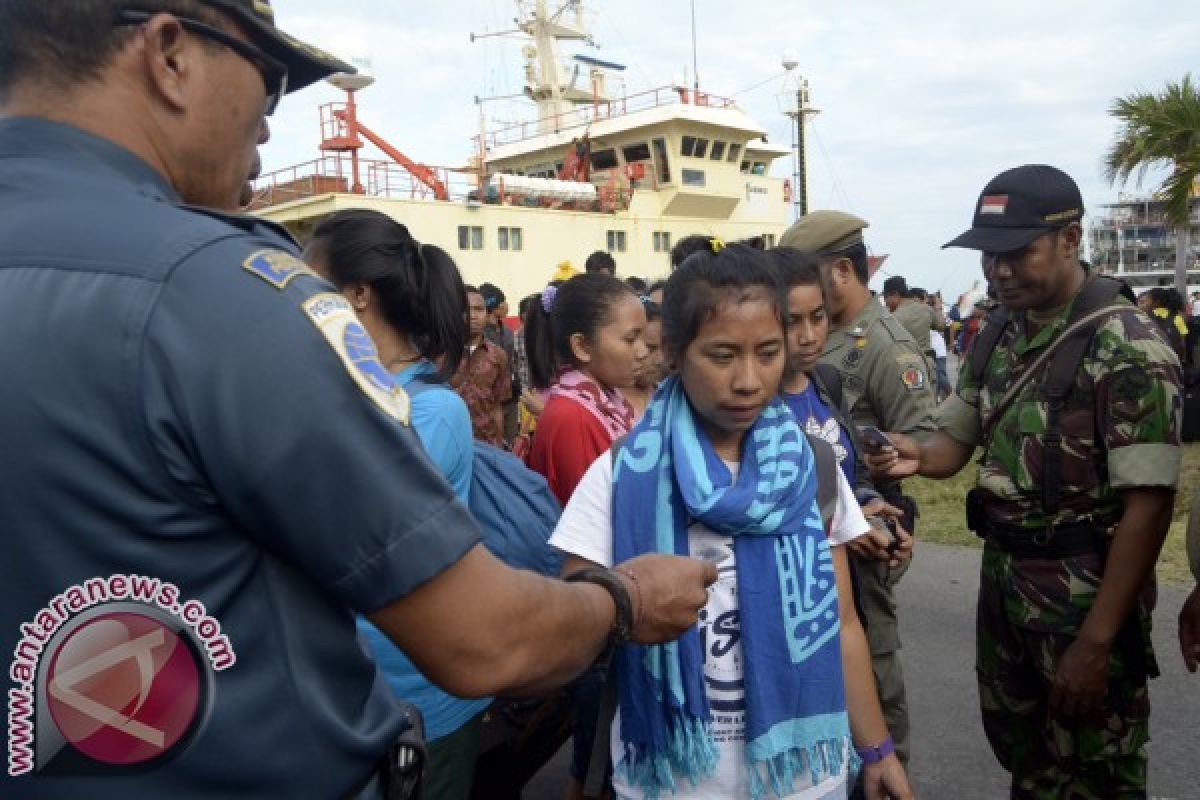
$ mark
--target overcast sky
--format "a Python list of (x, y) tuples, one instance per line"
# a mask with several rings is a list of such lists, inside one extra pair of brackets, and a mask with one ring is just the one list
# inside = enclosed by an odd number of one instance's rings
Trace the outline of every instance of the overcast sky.
[[(1101, 159), (1117, 127), (1106, 113), (1114, 97), (1138, 90), (1156, 90), (1200, 66), (1200, 11), (1195, 0), (1003, 0), (996, 2), (898, 0), (737, 0), (695, 0), (700, 83), (711, 93), (730, 95), (769, 131), (771, 142), (790, 145), (789, 120), (779, 113), (783, 52), (794, 50), (821, 114), (812, 121), (809, 154), (810, 207), (845, 209), (869, 220), (868, 243), (874, 252), (891, 254), (884, 271), (953, 297), (978, 277), (978, 259), (971, 251), (940, 250), (940, 245), (967, 227), (980, 188), (997, 172), (1024, 163), (1049, 163), (1064, 169), (1078, 181), (1090, 212), (1118, 197), (1102, 176)], [(450, 0), (440, 3), (405, 0), (274, 0), (282, 28), (341, 55), (370, 57), (378, 83), (360, 95), (361, 119), (414, 159), (431, 164), (462, 165), (479, 124), (474, 97), (518, 93), (522, 85), (520, 42), (509, 38), (470, 43), (469, 34), (511, 28), (516, 4), (508, 0)], [(564, 56), (580, 52), (628, 65), (625, 78), (629, 93), (672, 83), (692, 62), (689, 0), (595, 0), (588, 5), (591, 30), (600, 49), (566, 46)], [(264, 169), (270, 170), (317, 156), (318, 103), (338, 99), (338, 91), (323, 85), (292, 95), (272, 120), (273, 140), (263, 149)], [(508, 100), (487, 105), (491, 116), (508, 120), (532, 118), (532, 104)], [(773, 174), (791, 175), (791, 159), (780, 159)]]

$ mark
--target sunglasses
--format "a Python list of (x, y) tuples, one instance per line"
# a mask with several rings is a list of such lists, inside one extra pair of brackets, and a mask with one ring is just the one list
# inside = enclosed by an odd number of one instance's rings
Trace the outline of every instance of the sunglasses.
[[(196, 35), (203, 36), (224, 46), (249, 62), (260, 72), (266, 92), (264, 107), (264, 116), (271, 116), (277, 108), (282, 97), (287, 91), (288, 69), (286, 65), (267, 54), (261, 49), (238, 38), (220, 29), (196, 20), (176, 16), (177, 20), (184, 29)], [(142, 25), (151, 19), (157, 12), (124, 10), (118, 13), (115, 25)]]

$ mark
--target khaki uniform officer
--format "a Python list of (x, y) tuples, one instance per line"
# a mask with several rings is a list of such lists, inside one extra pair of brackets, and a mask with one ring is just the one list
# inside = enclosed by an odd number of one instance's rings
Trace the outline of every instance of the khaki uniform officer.
[[(857, 426), (872, 425), (882, 430), (921, 434), (935, 430), (933, 387), (926, 363), (912, 336), (871, 295), (868, 287), (867, 253), (861, 230), (869, 223), (853, 215), (835, 211), (817, 211), (803, 217), (784, 233), (779, 244), (817, 254), (828, 289), (828, 309), (833, 327), (820, 360), (836, 366), (842, 377), (843, 407)], [(897, 653), (900, 646), (893, 588), (908, 565), (890, 569), (887, 562), (850, 546), (859, 599), (871, 648), (874, 670), (887, 723), (903, 761), (908, 762), (908, 711), (901, 665)], [(904, 524), (911, 532), (916, 505), (904, 499), (898, 483), (877, 487), (888, 502), (906, 511)]]

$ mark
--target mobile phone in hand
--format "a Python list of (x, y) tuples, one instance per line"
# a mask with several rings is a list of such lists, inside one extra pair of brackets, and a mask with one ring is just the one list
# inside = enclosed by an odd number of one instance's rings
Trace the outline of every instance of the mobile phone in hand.
[(887, 447), (894, 447), (894, 444), (884, 433), (874, 426), (867, 425), (859, 427), (860, 436), (870, 449), (881, 449)]

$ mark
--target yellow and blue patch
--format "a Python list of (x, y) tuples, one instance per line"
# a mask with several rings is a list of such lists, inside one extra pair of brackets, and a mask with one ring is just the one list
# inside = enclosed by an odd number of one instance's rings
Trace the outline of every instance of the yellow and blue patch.
[(284, 251), (275, 249), (265, 249), (254, 252), (243, 263), (243, 268), (252, 274), (256, 275), (282, 291), (294, 277), (302, 274), (315, 275), (311, 268), (298, 258)]
[(377, 349), (358, 319), (351, 305), (342, 295), (334, 293), (321, 293), (308, 298), (302, 308), (336, 352), (352, 378), (364, 393), (385, 413), (404, 424), (409, 424), (410, 414), (409, 398), (380, 361)]

